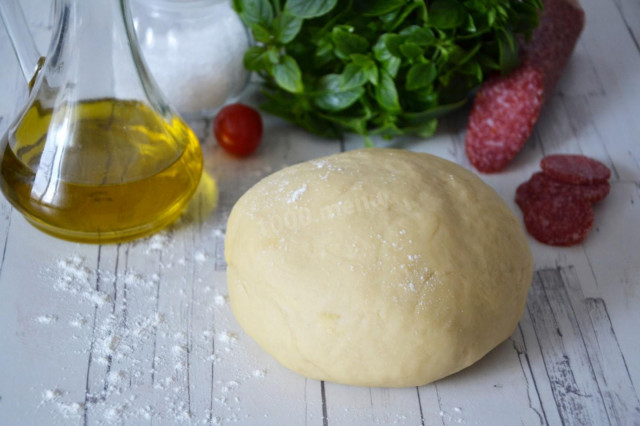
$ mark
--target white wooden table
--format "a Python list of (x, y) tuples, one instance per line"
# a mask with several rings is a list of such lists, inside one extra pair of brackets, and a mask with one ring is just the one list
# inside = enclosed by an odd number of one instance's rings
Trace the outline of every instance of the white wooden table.
[[(596, 207), (596, 227), (584, 244), (570, 248), (552, 248), (530, 240), (535, 259), (536, 272), (524, 315), (513, 335), (471, 368), (427, 386), (403, 389), (357, 388), (309, 380), (282, 368), (243, 333), (233, 317), (227, 300), (223, 247), (226, 217), (237, 198), (260, 178), (287, 165), (362, 145), (360, 140), (322, 141), (277, 119), (267, 117), (264, 141), (256, 156), (241, 161), (230, 158), (216, 146), (209, 121), (191, 123), (202, 142), (208, 172), (216, 179), (216, 201), (208, 191), (200, 191), (186, 216), (177, 225), (150, 238), (118, 245), (83, 245), (57, 240), (32, 228), (3, 198), (0, 203), (0, 425), (92, 424), (393, 425), (481, 425), (640, 424), (640, 2), (636, 0), (583, 0), (588, 24), (570, 63), (527, 148), (502, 174), (481, 176), (522, 216), (513, 202), (515, 187), (537, 170), (540, 157), (552, 153), (582, 153), (602, 160), (613, 170), (611, 195)], [(429, 140), (404, 139), (393, 143), (413, 150), (433, 153), (469, 167), (463, 148), (466, 111), (443, 120), (437, 136)], [(4, 131), (26, 93), (6, 36), (0, 26), (0, 133)], [(47, 46), (48, 13), (42, 13), (42, 0), (23, 0), (40, 46)]]

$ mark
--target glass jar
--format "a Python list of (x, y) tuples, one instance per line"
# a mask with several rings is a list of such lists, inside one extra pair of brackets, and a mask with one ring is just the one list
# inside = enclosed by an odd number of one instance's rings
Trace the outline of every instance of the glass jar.
[(226, 102), (238, 96), (248, 83), (249, 74), (243, 66), (243, 56), (250, 43), (250, 34), (233, 9), (229, 0), (132, 0), (131, 5), (134, 25), (145, 60), (154, 78), (170, 104), (187, 119), (210, 117)]

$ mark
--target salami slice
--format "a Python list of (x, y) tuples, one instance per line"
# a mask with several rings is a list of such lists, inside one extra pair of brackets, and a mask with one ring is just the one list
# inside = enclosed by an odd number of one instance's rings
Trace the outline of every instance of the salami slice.
[(544, 173), (550, 177), (558, 181), (570, 184), (591, 184), (606, 183), (610, 177), (611, 173), (608, 167), (602, 163), (594, 159), (585, 156), (561, 154), (559, 155), (549, 155), (542, 159), (540, 165)]
[(545, 11), (541, 18), (539, 27), (535, 30), (530, 42), (522, 48), (522, 61), (520, 66), (507, 76), (492, 78), (486, 81), (477, 94), (470, 113), (466, 138), (466, 153), (472, 165), (482, 172), (496, 172), (502, 170), (506, 165), (522, 148), (532, 132), (533, 127), (539, 116), (542, 105), (551, 94), (572, 52), (584, 25), (584, 12), (571, 0), (544, 0)]
[(574, 197), (581, 198), (591, 203), (596, 203), (604, 199), (608, 194), (610, 190), (609, 182), (579, 185), (565, 183), (556, 181), (542, 172), (537, 172), (526, 182), (517, 187), (515, 200), (522, 210), (524, 211), (532, 201), (545, 197)]
[(579, 197), (569, 197), (556, 196), (552, 197), (543, 197), (531, 202), (524, 211), (524, 221), (527, 231), (535, 238), (542, 243), (557, 246), (568, 246), (581, 243), (588, 235), (593, 226), (594, 220), (593, 211), (589, 202)]

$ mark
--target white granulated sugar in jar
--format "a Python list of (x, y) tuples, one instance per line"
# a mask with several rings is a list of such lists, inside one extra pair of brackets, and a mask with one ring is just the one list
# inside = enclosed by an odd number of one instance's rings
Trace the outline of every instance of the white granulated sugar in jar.
[(228, 99), (238, 95), (248, 81), (248, 72), (244, 69), (243, 62), (244, 53), (249, 45), (249, 34), (231, 6), (231, 2), (214, 0), (195, 3), (173, 1), (153, 3), (147, 0), (135, 0), (133, 4), (134, 22), (143, 54), (150, 71), (169, 103), (187, 118), (202, 116), (209, 116)]

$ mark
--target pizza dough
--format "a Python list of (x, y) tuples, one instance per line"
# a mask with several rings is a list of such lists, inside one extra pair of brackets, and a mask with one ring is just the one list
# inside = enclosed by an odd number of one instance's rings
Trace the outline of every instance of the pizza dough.
[(430, 155), (397, 150), (371, 148), (339, 154), (289, 167), (265, 178), (248, 191), (235, 205), (228, 221), (225, 253), (228, 266), (228, 285), (232, 310), (241, 326), (263, 348), (285, 366), (307, 377), (352, 385), (397, 387), (423, 385), (468, 367), (510, 336), (521, 316), (532, 277), (532, 257), (521, 226), (502, 199), (474, 174), (452, 163)]

